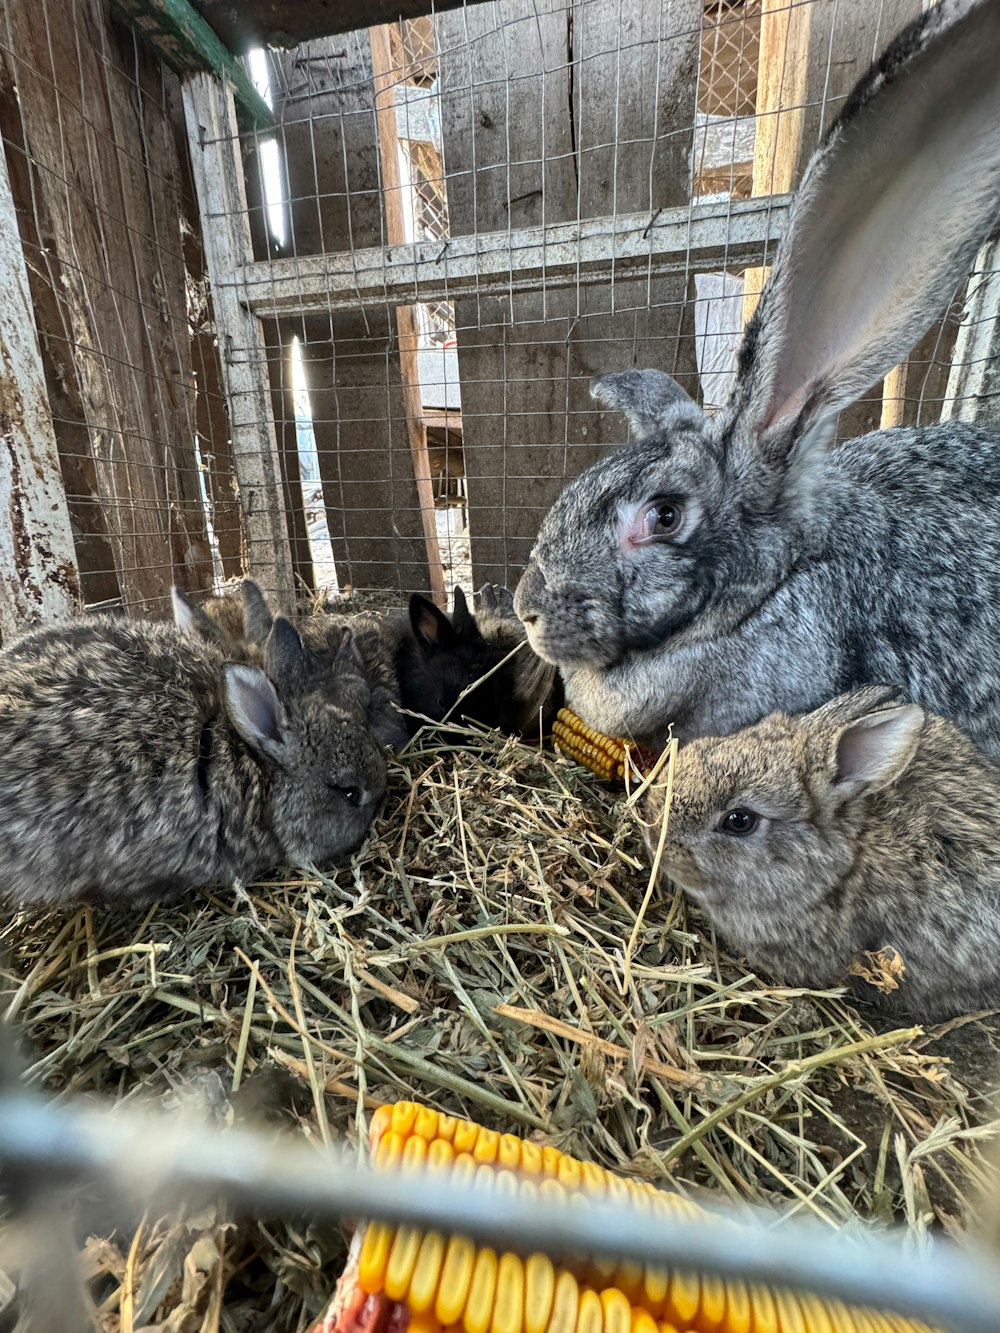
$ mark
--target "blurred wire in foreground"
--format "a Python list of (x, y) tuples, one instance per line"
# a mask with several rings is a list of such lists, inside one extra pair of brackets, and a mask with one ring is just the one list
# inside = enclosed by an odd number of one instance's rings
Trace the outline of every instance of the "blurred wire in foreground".
[(651, 1218), (647, 1211), (595, 1201), (582, 1208), (482, 1191), (474, 1185), (459, 1186), (447, 1173), (383, 1174), (359, 1165), (342, 1151), (320, 1151), (298, 1141), (276, 1141), (238, 1128), (221, 1134), (186, 1118), (120, 1108), (112, 1111), (53, 1104), (24, 1091), (0, 1093), (0, 1163), (22, 1183), (33, 1178), (40, 1188), (94, 1181), (120, 1201), (142, 1207), (192, 1206), (221, 1195), (237, 1209), (257, 1215), (307, 1214), (319, 1217), (366, 1217), (465, 1235), (494, 1247), (522, 1253), (590, 1253), (811, 1291), (849, 1303), (890, 1308), (960, 1333), (995, 1333), (1000, 1327), (1000, 1280), (989, 1261), (943, 1240), (931, 1241), (917, 1253), (884, 1235), (849, 1238), (800, 1223), (772, 1227), (777, 1217), (765, 1213), (754, 1227), (719, 1209), (704, 1222)]

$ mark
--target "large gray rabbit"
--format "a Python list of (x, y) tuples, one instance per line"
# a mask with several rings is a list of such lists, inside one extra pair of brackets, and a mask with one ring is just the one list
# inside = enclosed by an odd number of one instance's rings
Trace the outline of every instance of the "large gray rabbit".
[(681, 739), (733, 730), (778, 708), (799, 712), (859, 683), (889, 679), (927, 707), (956, 721), (984, 750), (1000, 756), (1000, 437), (960, 423), (876, 432), (831, 448), (835, 416), (907, 354), (953, 293), (1000, 214), (1000, 2), (943, 1), (905, 31), (858, 85), (805, 174), (768, 284), (743, 339), (732, 398), (711, 421), (665, 374), (635, 371), (605, 377), (594, 384), (595, 397), (626, 412), (637, 439), (569, 484), (546, 518), (514, 602), (537, 652), (562, 668), (568, 701), (589, 724), (609, 734), (659, 742), (670, 722)]
[[(930, 1020), (1000, 1004), (1000, 859), (1000, 768), (977, 751), (954, 725), (900, 700), (892, 687), (867, 686), (840, 697), (801, 717), (778, 712), (735, 734), (693, 741), (678, 751), (661, 870), (689, 894), (730, 944), (782, 983), (815, 987), (850, 980), (853, 990), (887, 1009)], [(648, 845), (655, 851), (660, 842), (665, 783), (651, 787), (643, 807)], [(878, 967), (878, 953), (893, 959), (897, 969)], [(865, 972), (889, 988), (883, 992), (865, 979)]]
[(188, 639), (171, 626), (90, 616), (65, 626), (28, 633), (0, 656), (0, 892), (21, 901), (58, 903), (100, 897), (124, 901), (173, 896), (192, 888), (247, 879), (281, 862), (333, 862), (361, 842), (385, 787), (385, 761), (364, 720), (369, 691), (359, 672), (345, 662), (338, 695), (316, 690), (315, 662), (288, 621), (276, 619), (263, 655), (264, 667), (228, 663), (218, 648)]

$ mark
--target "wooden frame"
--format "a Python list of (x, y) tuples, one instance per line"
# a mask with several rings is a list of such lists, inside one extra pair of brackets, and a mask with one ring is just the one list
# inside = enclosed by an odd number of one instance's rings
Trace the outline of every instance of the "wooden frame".
[(641, 279), (742, 267), (762, 260), (774, 249), (783, 232), (790, 196), (780, 195), (723, 203), (716, 202), (666, 209), (653, 216), (646, 212), (506, 231), (454, 236), (444, 243), (391, 244), (354, 251), (248, 264), (229, 278), (259, 316), (272, 318), (361, 308), (365, 306), (504, 295), (634, 278)]
[(252, 253), (247, 205), (232, 91), (211, 74), (196, 74), (184, 86), (184, 105), (203, 235), (225, 391), (230, 414), (231, 450), (243, 511), (248, 571), (273, 598), (278, 610), (291, 611), (296, 599), (280, 462), (267, 371), (267, 351), (260, 323), (228, 276), (243, 271)]
[(0, 513), (6, 520), (0, 523), (0, 637), (4, 642), (39, 621), (65, 619), (76, 609), (80, 595), (79, 570), (37, 335), (26, 267), (4, 153), (0, 147), (0, 290), (0, 335), (3, 357), (0, 367)]

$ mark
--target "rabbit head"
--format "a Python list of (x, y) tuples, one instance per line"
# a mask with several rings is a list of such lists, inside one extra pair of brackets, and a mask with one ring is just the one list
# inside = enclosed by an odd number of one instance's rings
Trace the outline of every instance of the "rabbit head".
[[(595, 727), (618, 734), (652, 734), (704, 685), (702, 665), (737, 628), (768, 621), (770, 600), (787, 579), (835, 543), (847, 500), (830, 496), (829, 468), (836, 415), (906, 356), (950, 298), (996, 221), (1000, 200), (1000, 79), (1000, 6), (944, 0), (907, 28), (855, 90), (804, 174), (768, 282), (740, 346), (734, 387), (728, 404), (710, 420), (670, 377), (650, 370), (603, 376), (591, 390), (600, 403), (626, 413), (635, 439), (569, 484), (544, 520), (514, 604), (536, 652), (563, 668), (569, 701)], [(778, 694), (770, 706), (807, 706), (823, 695), (812, 689), (801, 703)]]
[[(813, 919), (852, 866), (869, 796), (894, 784), (906, 770), (917, 751), (925, 721), (923, 709), (901, 701), (895, 688), (871, 685), (842, 696), (799, 718), (777, 713), (735, 734), (696, 740), (677, 751), (661, 873), (682, 887), (730, 938), (739, 944), (792, 932), (795, 921)], [(654, 854), (660, 840), (666, 785), (661, 778), (644, 797), (642, 812), (646, 842)]]
[(345, 633), (333, 682), (321, 662), (305, 648), (295, 628), (285, 618), (276, 617), (264, 643), (264, 668), (246, 664), (229, 664), (223, 669), (227, 715), (243, 740), (270, 770), (272, 783), (271, 816), (274, 834), (289, 861), (319, 864), (336, 859), (357, 846), (366, 833), (386, 784), (385, 759), (366, 722), (368, 691), (352, 636)]
[(399, 682), (403, 708), (435, 721), (464, 720), (507, 731), (516, 731), (517, 707), (513, 698), (511, 679), (506, 667), (496, 671), (511, 647), (487, 642), (481, 634), (461, 587), (454, 588), (454, 608), (450, 618), (427, 598), (415, 593), (409, 601), (410, 632), (407, 647), (399, 662)]

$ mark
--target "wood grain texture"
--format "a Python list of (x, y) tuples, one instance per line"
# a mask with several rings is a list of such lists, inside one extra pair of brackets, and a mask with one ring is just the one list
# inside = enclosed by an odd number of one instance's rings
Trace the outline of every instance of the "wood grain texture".
[[(293, 335), (302, 339), (303, 366), (308, 386), (328, 523), (339, 581), (360, 588), (431, 591), (425, 534), (408, 433), (398, 330), (392, 306), (366, 310), (330, 311), (275, 321), (275, 344), (287, 358)], [(387, 243), (380, 173), (371, 48), (367, 33), (360, 32), (332, 42), (313, 42), (305, 60), (301, 53), (271, 53), (275, 105), (288, 178), (290, 236), (280, 253), (290, 259)], [(258, 258), (264, 258), (268, 244), (259, 202), (250, 209)], [(290, 421), (295, 413), (286, 391), (280, 416)]]
[(11, 0), (3, 6), (0, 34), (0, 112), (58, 445), (86, 602), (118, 600), (135, 612), (167, 613), (171, 582), (206, 589), (212, 570), (193, 447), (197, 413), (186, 309), (186, 281), (180, 223), (178, 148), (164, 103), (169, 75), (125, 30), (110, 22), (99, 0)]
[[(509, 0), (438, 18), (445, 159), (453, 235), (568, 221), (683, 205), (689, 200), (690, 153), (701, 20), (699, 0), (670, 0), (662, 6), (627, 0), (620, 5)], [(512, 584), (521, 572), (542, 518), (565, 482), (626, 436), (621, 418), (598, 411), (589, 398), (589, 379), (598, 374), (638, 366), (666, 369), (695, 391), (695, 360), (685, 278), (633, 278), (566, 289), (457, 301), (456, 310), (474, 580)]]

